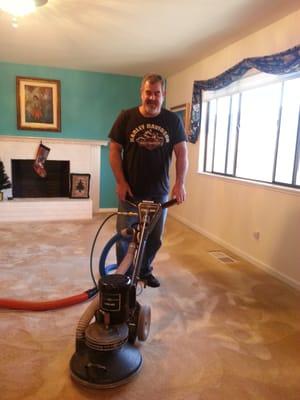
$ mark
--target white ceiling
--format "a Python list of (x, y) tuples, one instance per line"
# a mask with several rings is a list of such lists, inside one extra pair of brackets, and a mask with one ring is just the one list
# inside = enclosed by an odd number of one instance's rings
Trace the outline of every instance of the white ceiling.
[(150, 71), (156, 71), (168, 76), (196, 62), (206, 56), (264, 26), (300, 8), (299, 0), (86, 0), (48, 0), (48, 4), (40, 8), (33, 14), (19, 19), (18, 29), (12, 28), (10, 16), (0, 11), (0, 61), (38, 65), (43, 65), (92, 71), (97, 71), (130, 75), (141, 75)]

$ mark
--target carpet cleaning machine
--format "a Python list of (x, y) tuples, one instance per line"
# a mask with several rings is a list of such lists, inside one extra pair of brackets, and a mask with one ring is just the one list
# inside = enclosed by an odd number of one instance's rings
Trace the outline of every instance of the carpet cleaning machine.
[[(136, 340), (145, 341), (149, 334), (151, 319), (151, 308), (147, 305), (141, 305), (137, 300), (137, 291), (142, 263), (145, 248), (149, 235), (162, 214), (162, 210), (176, 203), (176, 198), (162, 204), (151, 201), (142, 201), (137, 204), (128, 201), (135, 208), (137, 212), (121, 212), (120, 214), (137, 217), (137, 223), (112, 237), (102, 251), (99, 264), (100, 279), (97, 286), (92, 269), (92, 262), (94, 249), (99, 233), (107, 220), (118, 213), (111, 214), (104, 220), (97, 232), (92, 247), (90, 259), (90, 268), (95, 287), (80, 294), (62, 299), (38, 302), (14, 299), (0, 298), (0, 308), (33, 311), (44, 311), (57, 309), (73, 305), (91, 299), (93, 299), (79, 320), (76, 331), (76, 349), (70, 361), (70, 368), (72, 379), (87, 387), (101, 389), (116, 387), (126, 383), (138, 373), (142, 365), (142, 356), (135, 344)], [(128, 250), (120, 265), (106, 265), (106, 261), (109, 251), (121, 238), (129, 241)]]
[[(132, 377), (138, 373), (142, 365), (142, 357), (140, 351), (134, 346), (135, 340), (145, 341), (149, 334), (151, 318), (151, 308), (147, 305), (140, 305), (136, 299), (137, 285), (147, 239), (161, 215), (163, 209), (177, 202), (173, 199), (163, 205), (149, 201), (142, 201), (137, 206), (137, 213), (121, 213), (127, 215), (137, 215), (139, 221), (136, 225), (126, 229), (120, 234), (129, 240), (128, 252), (116, 270), (116, 274), (108, 274), (110, 267), (105, 268), (104, 261), (110, 246), (119, 239), (118, 235), (112, 239), (104, 250), (100, 262), (100, 268), (101, 278), (98, 285), (98, 294), (83, 314), (79, 321), (76, 332), (76, 350), (70, 362), (71, 375), (74, 380), (86, 386), (94, 388), (106, 388), (115, 387), (128, 382)], [(132, 277), (126, 275), (127, 271), (133, 267)], [(94, 316), (96, 321), (90, 323)]]

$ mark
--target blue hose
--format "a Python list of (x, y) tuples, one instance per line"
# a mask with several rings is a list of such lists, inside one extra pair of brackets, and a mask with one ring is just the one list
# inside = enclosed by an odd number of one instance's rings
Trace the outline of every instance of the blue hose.
[(117, 269), (118, 265), (116, 264), (112, 264), (105, 266), (106, 259), (108, 254), (110, 250), (115, 244), (115, 243), (121, 239), (122, 239), (122, 235), (118, 233), (117, 233), (110, 239), (104, 247), (102, 251), (101, 256), (99, 262), (99, 273), (101, 277), (102, 277)]

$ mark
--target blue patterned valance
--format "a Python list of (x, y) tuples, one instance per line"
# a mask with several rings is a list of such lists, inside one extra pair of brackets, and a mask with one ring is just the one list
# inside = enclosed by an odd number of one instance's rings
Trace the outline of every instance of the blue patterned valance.
[(197, 141), (200, 131), (201, 114), (202, 92), (204, 90), (216, 90), (221, 89), (240, 79), (246, 72), (253, 68), (265, 73), (275, 74), (277, 75), (290, 73), (300, 71), (300, 44), (283, 52), (268, 56), (247, 58), (243, 60), (223, 73), (211, 79), (205, 80), (194, 81), (192, 102), (191, 123), (191, 132), (189, 140), (193, 143)]

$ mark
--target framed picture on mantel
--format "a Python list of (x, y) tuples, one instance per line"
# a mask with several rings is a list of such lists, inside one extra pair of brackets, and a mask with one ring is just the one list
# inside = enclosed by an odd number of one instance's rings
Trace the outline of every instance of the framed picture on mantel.
[(60, 81), (37, 78), (23, 77), (16, 77), (16, 90), (17, 112), (17, 127), (21, 130), (27, 130), (52, 131), (61, 132), (60, 88)]
[(70, 176), (70, 197), (75, 199), (85, 199), (89, 198), (90, 182), (90, 174), (75, 173), (71, 173)]

